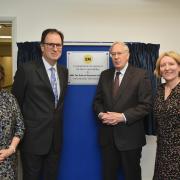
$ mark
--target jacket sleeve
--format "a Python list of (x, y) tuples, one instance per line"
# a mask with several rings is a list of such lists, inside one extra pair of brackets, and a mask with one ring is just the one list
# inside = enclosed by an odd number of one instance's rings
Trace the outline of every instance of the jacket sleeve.
[(101, 73), (100, 77), (97, 87), (95, 97), (93, 103), (93, 108), (95, 112), (95, 113), (97, 117), (100, 112), (104, 112), (103, 103), (104, 105), (103, 101), (103, 97), (102, 86), (102, 75)]
[(14, 80), (14, 82), (12, 88), (12, 95), (13, 93), (16, 98), (18, 102), (21, 109), (22, 109), (23, 104), (24, 100), (25, 93), (27, 84), (27, 76), (26, 74), (23, 66), (19, 67), (18, 68), (15, 75)]
[(142, 73), (142, 77), (139, 83), (138, 91), (137, 96), (138, 94), (138, 101), (136, 106), (129, 108), (123, 112), (127, 120), (127, 123), (130, 124), (135, 122), (135, 121), (143, 119), (152, 109), (152, 89), (150, 79), (148, 77), (147, 72), (145, 72), (144, 75)]

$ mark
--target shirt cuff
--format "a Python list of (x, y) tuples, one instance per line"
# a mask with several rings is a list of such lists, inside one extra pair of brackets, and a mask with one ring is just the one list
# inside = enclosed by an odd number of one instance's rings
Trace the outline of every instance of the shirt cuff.
[(103, 112), (101, 112), (98, 114), (98, 118), (101, 119), (102, 115)]
[(125, 123), (127, 123), (127, 120), (123, 112), (122, 115), (124, 119)]

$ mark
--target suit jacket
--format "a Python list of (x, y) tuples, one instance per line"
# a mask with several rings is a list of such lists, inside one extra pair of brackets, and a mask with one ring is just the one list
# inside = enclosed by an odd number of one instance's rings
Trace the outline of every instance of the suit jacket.
[(60, 97), (56, 108), (55, 109), (54, 99), (55, 99), (48, 75), (45, 68), (42, 60), (38, 61), (33, 61), (25, 63), (20, 67), (18, 69), (15, 76), (12, 91), (16, 97), (21, 108), (22, 113), (24, 117), (24, 122), (26, 129), (25, 134), (23, 140), (21, 144), (21, 150), (35, 154), (45, 154), (49, 151), (50, 147), (54, 146), (55, 151), (59, 151), (61, 147), (62, 139), (62, 117), (63, 107), (65, 92), (67, 87), (68, 79), (68, 70), (65, 68), (57, 64), (57, 69), (60, 82)]
[(146, 144), (145, 136), (144, 127), (143, 121), (146, 115), (148, 114), (152, 107), (152, 101), (151, 84), (146, 71), (142, 69), (136, 68), (128, 64), (128, 67), (121, 82), (118, 94), (115, 100), (112, 96), (112, 89), (114, 78), (115, 69), (114, 68), (106, 70), (101, 73), (94, 102), (94, 109), (97, 117), (100, 112), (105, 112), (109, 111), (123, 113), (127, 119), (127, 123), (120, 123), (114, 126), (106, 125), (101, 123), (100, 130), (100, 145), (105, 146), (115, 144), (118, 149), (123, 151), (126, 150), (137, 149), (135, 148), (141, 147)]

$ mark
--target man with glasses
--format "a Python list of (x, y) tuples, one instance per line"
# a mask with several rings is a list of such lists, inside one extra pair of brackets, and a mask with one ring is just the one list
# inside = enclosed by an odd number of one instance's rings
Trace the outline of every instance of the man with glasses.
[(122, 42), (116, 42), (111, 45), (110, 52), (114, 68), (106, 70), (101, 73), (94, 101), (94, 109), (100, 123), (100, 143), (102, 151), (103, 171), (103, 180), (118, 180), (118, 167), (122, 169), (125, 180), (141, 180), (141, 170), (140, 163), (142, 146), (146, 144), (143, 122), (144, 119), (151, 109), (152, 104), (151, 85), (150, 81), (145, 70), (133, 67), (128, 62), (130, 54), (128, 46)]
[(60, 155), (62, 140), (62, 115), (65, 92), (67, 87), (68, 79), (68, 70), (64, 67), (58, 64), (57, 61), (61, 57), (64, 37), (62, 33), (55, 29), (47, 29), (42, 33), (41, 42), (42, 59), (39, 61), (32, 61), (25, 63), (20, 67), (19, 66), (15, 76), (12, 91), (18, 101), (21, 108), (26, 129), (24, 137), (20, 147), (23, 170), (23, 180), (40, 180), (42, 175), (44, 180), (56, 180), (58, 172), (58, 163)]

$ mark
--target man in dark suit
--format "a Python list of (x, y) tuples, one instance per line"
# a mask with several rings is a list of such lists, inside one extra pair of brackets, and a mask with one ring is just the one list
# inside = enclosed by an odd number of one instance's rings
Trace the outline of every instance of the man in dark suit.
[(25, 63), (20, 67), (19, 66), (15, 76), (12, 91), (18, 101), (24, 117), (24, 121), (26, 129), (24, 138), (21, 144), (21, 154), (23, 170), (23, 180), (39, 180), (42, 175), (44, 180), (53, 180), (57, 179), (58, 167), (58, 163), (60, 155), (62, 140), (62, 118), (64, 98), (68, 80), (68, 70), (64, 67), (58, 64), (57, 61), (60, 58), (62, 51), (64, 37), (62, 33), (55, 29), (47, 29), (42, 33), (41, 42), (42, 59), (39, 61), (32, 61)]
[(119, 42), (115, 42), (110, 49), (110, 53), (114, 67), (110, 69), (106, 70), (101, 73), (94, 102), (94, 109), (97, 116), (100, 121), (100, 142), (102, 150), (103, 170), (103, 180), (118, 180), (118, 168), (121, 167), (125, 178), (125, 180), (141, 180), (141, 170), (140, 163), (142, 146), (146, 144), (143, 122), (144, 117), (148, 114), (151, 109), (152, 104), (151, 85), (145, 70), (136, 68), (128, 64), (129, 56), (129, 48), (125, 43)]

